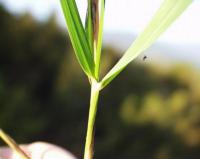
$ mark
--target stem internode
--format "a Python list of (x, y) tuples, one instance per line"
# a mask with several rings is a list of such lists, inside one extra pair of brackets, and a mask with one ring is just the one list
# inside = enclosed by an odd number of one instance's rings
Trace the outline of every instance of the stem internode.
[(100, 88), (99, 83), (92, 79), (91, 84), (91, 90), (90, 103), (89, 114), (88, 123), (86, 139), (84, 155), (84, 159), (92, 159), (93, 157), (93, 148), (94, 132), (94, 127), (95, 121), (97, 110), (97, 105), (99, 96)]

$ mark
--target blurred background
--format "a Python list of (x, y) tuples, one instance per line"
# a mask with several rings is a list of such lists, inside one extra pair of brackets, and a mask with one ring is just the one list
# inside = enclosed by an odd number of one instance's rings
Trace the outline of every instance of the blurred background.
[[(198, 19), (200, 14), (200, 1), (196, 0), (174, 24), (156, 43), (133, 62), (106, 89), (101, 92), (96, 123), (95, 148), (95, 154), (94, 158), (99, 159), (105, 158), (116, 159), (200, 159), (200, 153), (200, 35)], [(90, 90), (87, 79), (81, 70), (75, 58), (67, 33), (59, 1), (49, 0), (0, 0), (0, 122), (0, 127), (13, 137), (19, 143), (27, 143), (40, 140), (56, 144), (64, 147), (80, 158), (82, 158), (86, 131)], [(108, 0), (106, 6), (104, 45), (101, 68), (103, 76), (113, 66), (135, 38), (143, 29), (163, 0), (122, 0)], [(83, 20), (85, 15), (86, 0), (77, 0)], [(148, 58), (143, 60), (144, 55)]]

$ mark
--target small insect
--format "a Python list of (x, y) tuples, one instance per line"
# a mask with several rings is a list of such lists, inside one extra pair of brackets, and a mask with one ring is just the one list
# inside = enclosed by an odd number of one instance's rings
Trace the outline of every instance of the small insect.
[(148, 58), (147, 57), (145, 54), (143, 57), (143, 61), (144, 61)]

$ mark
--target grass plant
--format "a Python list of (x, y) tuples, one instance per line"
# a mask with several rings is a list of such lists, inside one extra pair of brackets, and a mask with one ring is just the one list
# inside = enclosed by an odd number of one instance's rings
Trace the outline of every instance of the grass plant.
[[(94, 127), (97, 110), (97, 108), (100, 91), (111, 83), (114, 78), (118, 76), (121, 71), (127, 67), (130, 62), (131, 62), (140, 54), (153, 44), (158, 37), (175, 21), (192, 2), (192, 0), (164, 0), (160, 7), (149, 23), (141, 34), (137, 38), (127, 50), (121, 58), (106, 75), (102, 78), (99, 77), (100, 71), (101, 55), (102, 45), (103, 31), (105, 8), (105, 0), (87, 0), (88, 7), (87, 8), (87, 13), (85, 21), (85, 24), (82, 23), (76, 2), (75, 0), (60, 0), (62, 8), (65, 18), (69, 34), (74, 51), (78, 61), (82, 69), (88, 78), (91, 86), (90, 108), (89, 111), (88, 124), (86, 138), (84, 155), (84, 159), (93, 159), (94, 131)], [(0, 136), (10, 147), (19, 153), (22, 157), (27, 158), (26, 155), (21, 152), (19, 148), (12, 145), (16, 145), (11, 142), (10, 138), (1, 131)]]
[(157, 12), (144, 30), (127, 50), (121, 58), (111, 70), (101, 79), (99, 77), (101, 57), (101, 53), (103, 32), (104, 17), (105, 9), (105, 0), (87, 0), (88, 6), (87, 10), (87, 14), (85, 22), (85, 26), (81, 23), (81, 19), (79, 14), (75, 0), (61, 0), (62, 9), (65, 16), (66, 21), (69, 35), (76, 55), (79, 62), (83, 70), (86, 74), (88, 78), (91, 85), (91, 90), (90, 107), (88, 121), (87, 133), (86, 138), (84, 155), (84, 159), (92, 159), (93, 157), (94, 130), (95, 119), (97, 111), (97, 105), (99, 97), (100, 90), (101, 90), (111, 83), (112, 80), (132, 61), (141, 53), (149, 47), (176, 19), (192, 2), (192, 0), (164, 0)]

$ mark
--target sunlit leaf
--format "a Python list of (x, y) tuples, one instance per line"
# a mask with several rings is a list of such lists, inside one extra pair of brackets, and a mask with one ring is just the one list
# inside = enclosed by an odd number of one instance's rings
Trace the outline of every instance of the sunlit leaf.
[(161, 33), (163, 33), (178, 16), (191, 4), (192, 0), (165, 0), (162, 4), (160, 8), (155, 15), (152, 20), (146, 28), (141, 34), (130, 47), (123, 56), (118, 62), (108, 73), (103, 79), (101, 83), (102, 84), (102, 88), (104, 87), (112, 81), (124, 68), (142, 52), (146, 49), (159, 37)]

